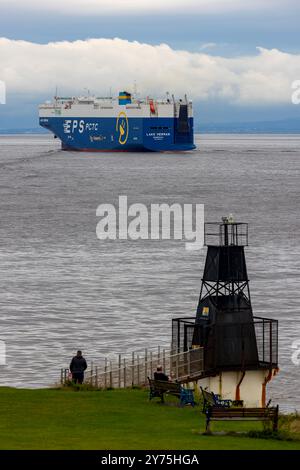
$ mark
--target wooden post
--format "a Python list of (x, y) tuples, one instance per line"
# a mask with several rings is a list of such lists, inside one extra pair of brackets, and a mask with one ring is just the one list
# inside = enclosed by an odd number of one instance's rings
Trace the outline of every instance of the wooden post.
[(187, 351), (187, 355), (188, 369), (188, 376), (190, 377), (191, 370), (190, 363), (190, 351)]
[(148, 372), (147, 368), (148, 370), (148, 352), (146, 348), (145, 351), (145, 359), (144, 357), (145, 361), (144, 363), (145, 371), (145, 385), (147, 382)]
[(278, 431), (278, 427), (279, 411), (279, 405), (277, 405), (276, 408), (276, 410), (273, 423), (273, 432), (277, 432)]
[(118, 359), (118, 388), (121, 388), (121, 354), (119, 354)]
[(113, 383), (112, 368), (112, 361), (110, 361), (110, 388), (113, 388)]
[(270, 337), (270, 366), (272, 369), (273, 357), (273, 345), (272, 328), (272, 324), (270, 321), (269, 325), (270, 333), (269, 339)]
[(64, 381), (63, 378), (64, 380), (63, 369), (61, 369), (61, 379), (60, 379), (62, 387), (64, 385)]
[(135, 355), (133, 351), (132, 354), (132, 387), (134, 384), (134, 376), (135, 378), (134, 371), (135, 359)]
[(166, 374), (166, 360), (165, 353), (165, 349), (163, 349), (163, 370)]
[(124, 357), (124, 388), (126, 388), (126, 360)]
[(153, 358), (152, 351), (150, 351), (150, 376), (152, 379), (153, 375)]
[(161, 356), (160, 351), (160, 346), (158, 346), (158, 364), (160, 364), (160, 354)]
[(137, 384), (139, 387), (140, 383), (140, 367), (139, 358), (139, 354), (137, 357)]
[(105, 362), (104, 373), (104, 387), (107, 388), (107, 358), (105, 358)]
[(95, 374), (95, 383), (96, 381), (95, 385), (97, 389), (98, 387), (98, 368), (96, 365)]
[(92, 387), (93, 383), (93, 362), (91, 362), (90, 378), (90, 384)]

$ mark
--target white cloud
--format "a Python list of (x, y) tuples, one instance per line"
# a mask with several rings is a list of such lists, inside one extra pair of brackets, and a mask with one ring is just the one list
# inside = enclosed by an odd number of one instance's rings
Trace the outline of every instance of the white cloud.
[(213, 42), (211, 42), (207, 43), (201, 44), (199, 49), (201, 50), (205, 50), (210, 49), (217, 47), (217, 44)]
[(266, 0), (172, 0), (20, 0), (0, 0), (0, 7), (9, 8), (17, 8), (18, 12), (22, 10), (49, 11), (60, 13), (87, 15), (94, 14), (129, 14), (151, 12), (162, 12), (170, 14), (174, 12), (190, 12), (219, 13), (225, 11), (246, 11), (253, 10), (287, 8), (297, 4), (297, 0)]
[(137, 82), (140, 93), (144, 95), (162, 96), (167, 91), (180, 95), (186, 93), (194, 99), (223, 99), (233, 103), (255, 104), (290, 103), (291, 83), (300, 77), (300, 55), (285, 53), (275, 49), (270, 50), (259, 48), (256, 55), (233, 58), (216, 57), (205, 53), (196, 53), (175, 50), (164, 44), (156, 46), (118, 39), (92, 39), (84, 41), (48, 43), (44, 45), (23, 41), (18, 41), (2, 38), (0, 42), (0, 79), (6, 82), (8, 93), (26, 93), (31, 96), (43, 94), (53, 95), (57, 85), (60, 93), (75, 94), (82, 92), (85, 87), (96, 93), (107, 93), (111, 87), (116, 92)]

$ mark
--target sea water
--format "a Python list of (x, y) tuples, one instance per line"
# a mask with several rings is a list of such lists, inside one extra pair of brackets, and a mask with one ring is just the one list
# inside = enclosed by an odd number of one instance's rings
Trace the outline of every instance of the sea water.
[(169, 348), (171, 338), (171, 318), (183, 316), (194, 316), (198, 300), (206, 249), (196, 251), (186, 250), (184, 240), (98, 240), (96, 232), (97, 221), (96, 208), (103, 203), (118, 204), (119, 195), (126, 195), (129, 203), (143, 203), (148, 207), (153, 203), (205, 204), (205, 221), (220, 221), (222, 216), (232, 213), (238, 221), (249, 222), (249, 247), (245, 248), (254, 315), (279, 319), (279, 351), (280, 373), (268, 388), (271, 399), (287, 410), (300, 409), (300, 366), (295, 348), (297, 340), (300, 350), (300, 275), (299, 218), (300, 135), (200, 135), (196, 137), (197, 150), (183, 154), (136, 153), (105, 154), (66, 152), (60, 150), (58, 141), (47, 135), (0, 136), (0, 338), (6, 345), (6, 366), (0, 366), (1, 384), (20, 387), (46, 387), (58, 381), (61, 367), (68, 367), (70, 359), (77, 349), (82, 349), (87, 360), (96, 364), (106, 356), (159, 345)]

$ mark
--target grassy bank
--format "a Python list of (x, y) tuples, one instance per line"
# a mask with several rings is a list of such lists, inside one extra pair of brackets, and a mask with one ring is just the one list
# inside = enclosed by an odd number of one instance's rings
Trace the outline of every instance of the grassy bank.
[[(0, 449), (7, 449), (157, 449), (300, 449), (300, 441), (292, 441), (255, 438), (235, 435), (203, 436), (205, 425), (200, 406), (179, 408), (176, 400), (169, 399), (165, 406), (155, 401), (149, 402), (147, 390), (82, 391), (45, 389), (41, 390), (22, 390), (7, 388), (0, 388)], [(262, 423), (234, 422), (236, 423), (213, 423), (213, 431), (221, 430), (241, 432), (262, 430)], [(293, 425), (297, 432), (297, 422), (293, 422)], [(290, 423), (284, 422), (285, 428)]]

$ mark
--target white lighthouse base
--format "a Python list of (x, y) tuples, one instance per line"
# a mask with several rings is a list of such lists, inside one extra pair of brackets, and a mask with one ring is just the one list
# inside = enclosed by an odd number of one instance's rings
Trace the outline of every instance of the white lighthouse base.
[(273, 370), (271, 373), (267, 370), (257, 370), (253, 371), (249, 370), (244, 373), (240, 371), (234, 372), (230, 371), (221, 373), (214, 377), (209, 377), (199, 380), (197, 384), (200, 390), (200, 386), (208, 391), (213, 392), (221, 396), (222, 399), (243, 400), (245, 407), (262, 407), (266, 406), (266, 386), (275, 374), (277, 370)]

